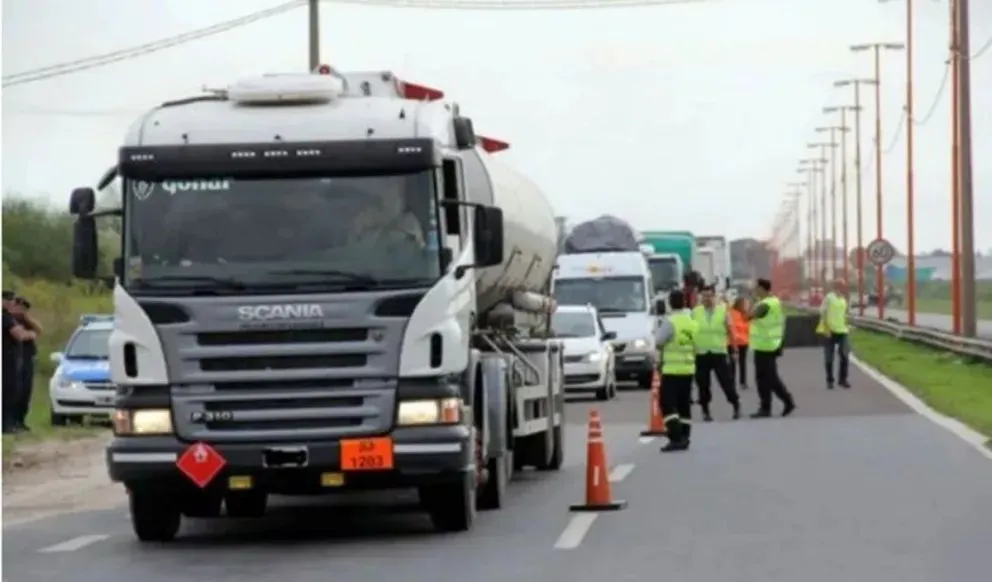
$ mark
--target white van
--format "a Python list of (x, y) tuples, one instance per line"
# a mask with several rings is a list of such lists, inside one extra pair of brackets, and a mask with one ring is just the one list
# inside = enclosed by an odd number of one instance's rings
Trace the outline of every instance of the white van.
[(658, 362), (655, 334), (658, 323), (653, 302), (654, 290), (646, 256), (639, 251), (567, 254), (558, 256), (555, 274), (555, 297), (558, 305), (592, 305), (596, 307), (606, 330), (616, 333), (616, 339), (612, 342), (615, 356), (615, 373), (618, 381), (635, 381), (640, 387), (648, 389)]

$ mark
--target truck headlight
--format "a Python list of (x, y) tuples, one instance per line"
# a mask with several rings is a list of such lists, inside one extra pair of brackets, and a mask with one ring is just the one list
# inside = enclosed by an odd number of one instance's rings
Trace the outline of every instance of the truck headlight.
[(651, 344), (650, 340), (642, 338), (638, 338), (631, 342), (631, 347), (635, 350), (647, 350)]
[(602, 352), (590, 352), (585, 356), (585, 360), (592, 363), (598, 362), (602, 360), (603, 356)]
[(116, 409), (113, 415), (114, 434), (122, 436), (141, 435), (168, 435), (173, 433), (173, 428), (170, 409), (148, 409), (128, 410)]
[(444, 398), (442, 399), (432, 399), (401, 401), (398, 406), (397, 421), (399, 425), (407, 426), (441, 424), (455, 424), (461, 422), (461, 414), (462, 402), (460, 398)]

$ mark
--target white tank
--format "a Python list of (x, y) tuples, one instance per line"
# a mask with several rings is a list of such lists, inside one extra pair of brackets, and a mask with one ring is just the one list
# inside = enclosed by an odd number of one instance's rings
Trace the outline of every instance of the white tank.
[[(493, 204), (503, 210), (504, 224), (504, 262), (498, 266), (475, 270), (478, 304), (480, 312), (486, 312), (502, 302), (512, 300), (513, 294), (518, 291), (541, 292), (546, 291), (557, 257), (557, 234), (554, 210), (546, 196), (529, 180), (492, 155), (476, 150), (488, 172), (493, 194)], [(486, 188), (486, 184), (468, 183), (467, 188)]]

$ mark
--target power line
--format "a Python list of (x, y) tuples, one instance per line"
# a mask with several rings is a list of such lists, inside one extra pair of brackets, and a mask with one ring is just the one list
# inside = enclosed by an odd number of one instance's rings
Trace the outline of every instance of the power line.
[(711, 2), (716, 0), (323, 0), (343, 4), (404, 8), (446, 10), (516, 11), (606, 9), (657, 6), (661, 5), (694, 4), (704, 2)]
[(948, 85), (951, 69), (950, 63), (946, 63), (941, 82), (926, 113), (922, 119), (914, 119), (913, 123), (917, 125), (925, 125), (930, 120), (937, 110), (939, 104)]
[(976, 51), (973, 55), (968, 58), (973, 61), (978, 59), (992, 47), (992, 36), (984, 44), (984, 45)]
[(129, 48), (99, 55), (51, 65), (2, 77), (2, 87), (14, 86), (78, 72), (149, 54), (189, 42), (218, 34), (262, 20), (297, 8), (306, 4), (306, 0), (291, 0), (271, 8), (253, 13), (203, 28)]

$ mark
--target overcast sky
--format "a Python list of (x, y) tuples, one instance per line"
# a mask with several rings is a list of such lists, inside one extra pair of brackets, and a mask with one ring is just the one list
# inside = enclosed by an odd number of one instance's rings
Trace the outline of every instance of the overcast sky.
[[(798, 180), (797, 159), (811, 155), (805, 144), (820, 139), (812, 128), (840, 121), (821, 112), (822, 106), (851, 104), (853, 90), (832, 88), (835, 79), (871, 74), (871, 58), (849, 52), (851, 43), (905, 40), (903, 0), (880, 4), (874, 0), (716, 0), (699, 4), (587, 11), (529, 12), (433, 11), (322, 4), (322, 58), (343, 70), (390, 69), (409, 79), (442, 88), (473, 117), (479, 132), (512, 142), (507, 157), (541, 186), (560, 213), (577, 220), (613, 212), (643, 229), (687, 229), (702, 234), (765, 237), (787, 182)], [(72, 186), (92, 184), (113, 162), (126, 126), (144, 109), (165, 100), (195, 95), (203, 85), (223, 86), (239, 76), (307, 69), (306, 12), (300, 9), (226, 33), (106, 67), (2, 90), (3, 189), (64, 203)], [(124, 48), (208, 25), (279, 4), (278, 0), (3, 0), (3, 74)], [(950, 247), (950, 92), (946, 91), (930, 121), (916, 129), (917, 248)], [(992, 52), (972, 64), (973, 86), (976, 237), (980, 248), (992, 248), (992, 161)], [(923, 119), (939, 87), (948, 48), (947, 1), (915, 0), (917, 8), (916, 117)], [(884, 159), (886, 236), (899, 248), (905, 246), (905, 141), (899, 141)], [(891, 52), (883, 61), (883, 144), (889, 146), (904, 102), (905, 54)], [(863, 141), (865, 152), (866, 241), (874, 235), (874, 165), (868, 162), (873, 132), (873, 100), (867, 97)], [(978, 50), (992, 34), (992, 2), (972, 0), (972, 51)], [(852, 176), (851, 241), (854, 236)]]

